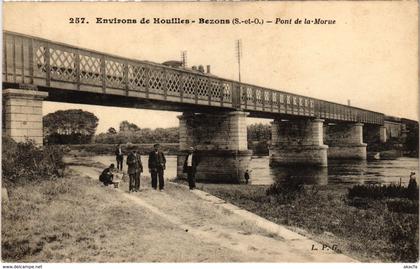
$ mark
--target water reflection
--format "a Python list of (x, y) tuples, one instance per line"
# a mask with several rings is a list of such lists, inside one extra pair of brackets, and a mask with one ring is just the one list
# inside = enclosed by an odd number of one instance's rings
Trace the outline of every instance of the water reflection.
[(328, 160), (328, 176), (331, 181), (335, 183), (345, 183), (362, 184), (367, 183), (365, 179), (372, 177), (377, 178), (378, 175), (375, 175), (378, 171), (369, 171), (368, 164), (366, 160)]
[(337, 160), (328, 160), (328, 168), (317, 169), (308, 167), (281, 167), (273, 168), (268, 166), (269, 157), (264, 157), (256, 157), (252, 159), (250, 166), (253, 171), (252, 178), (252, 184), (263, 185), (269, 185), (276, 181), (286, 180), (288, 178), (294, 178), (299, 180), (303, 180), (306, 184), (318, 184), (322, 185), (329, 184), (357, 184), (380, 183), (388, 184), (393, 182), (397, 183), (401, 180), (402, 184), (408, 184), (410, 171), (414, 171), (418, 174), (419, 159), (415, 158), (409, 158), (403, 157), (393, 160), (381, 160), (369, 161), (347, 160), (343, 161)]
[(328, 168), (300, 167), (287, 167), (281, 168), (275, 167), (277, 168), (270, 168), (273, 181), (276, 181), (280, 182), (288, 180), (292, 180), (303, 183), (309, 185), (328, 185)]

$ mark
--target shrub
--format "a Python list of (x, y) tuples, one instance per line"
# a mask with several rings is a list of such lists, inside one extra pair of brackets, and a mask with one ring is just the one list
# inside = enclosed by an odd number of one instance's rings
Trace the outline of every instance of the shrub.
[(248, 148), (253, 151), (254, 156), (255, 155), (262, 156), (268, 156), (269, 154), (269, 145), (268, 141), (264, 141), (266, 140), (262, 141), (258, 141), (252, 142), (254, 141), (248, 141)]
[(281, 203), (287, 203), (295, 199), (303, 193), (304, 193), (304, 184), (303, 180), (297, 180), (288, 178), (287, 180), (283, 181), (278, 181), (272, 184), (266, 191), (266, 195), (276, 197), (278, 202)]
[(374, 199), (393, 198), (407, 198), (415, 200), (418, 199), (418, 188), (416, 185), (414, 191), (412, 186), (410, 188), (399, 185), (393, 184), (389, 185), (384, 185), (380, 186), (376, 185), (356, 185), (348, 189), (348, 198), (351, 199), (358, 197)]
[(2, 141), (2, 175), (6, 182), (11, 183), (21, 183), (27, 181), (33, 181), (46, 179), (50, 179), (57, 176), (62, 176), (63, 172), (65, 166), (62, 159), (63, 157), (63, 150), (58, 146), (54, 146), (38, 147), (31, 141), (17, 143), (8, 137), (3, 136)]
[(410, 215), (398, 213), (398, 214), (393, 213), (388, 215), (385, 220), (386, 222), (384, 226), (387, 231), (387, 240), (390, 245), (394, 246), (394, 250), (392, 253), (392, 260), (399, 262), (418, 262), (419, 254), (418, 241), (419, 243), (418, 230), (418, 215)]
[(417, 214), (419, 210), (419, 206), (418, 201), (411, 200), (407, 199), (393, 199), (386, 202), (388, 210), (393, 212), (406, 213), (413, 214)]

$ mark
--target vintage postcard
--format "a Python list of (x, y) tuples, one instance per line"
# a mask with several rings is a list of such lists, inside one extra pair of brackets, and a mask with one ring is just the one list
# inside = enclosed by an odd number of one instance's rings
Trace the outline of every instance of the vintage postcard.
[(419, 257), (419, 187), (418, 1), (313, 1), (265, 2), (3, 2), (2, 68), (2, 176), (1, 257), (5, 267), (28, 263), (37, 269), (52, 263), (119, 263), (124, 266), (134, 263), (305, 263), (394, 263), (397, 267), (416, 268)]

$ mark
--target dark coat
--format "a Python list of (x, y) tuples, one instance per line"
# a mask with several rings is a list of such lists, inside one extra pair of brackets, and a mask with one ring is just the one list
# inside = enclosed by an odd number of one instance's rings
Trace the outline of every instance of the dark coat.
[(184, 162), (183, 169), (183, 173), (191, 172), (188, 170), (191, 169), (192, 169), (192, 172), (195, 173), (196, 173), (196, 169), (198, 164), (199, 164), (199, 156), (195, 153), (192, 154), (192, 164), (191, 168), (187, 166), (188, 160), (190, 157), (191, 159), (191, 153), (189, 153), (186, 158)]
[(110, 170), (110, 168), (105, 168), (107, 169), (104, 169), (99, 178), (100, 181), (105, 183), (109, 183), (112, 182), (113, 178), (113, 174)]
[(126, 162), (128, 166), (128, 171), (127, 169), (128, 174), (134, 174), (140, 172), (140, 173), (143, 172), (143, 168), (140, 155), (137, 153), (138, 154), (134, 154), (133, 152), (129, 152), (131, 153), (127, 156), (127, 160)]
[(159, 169), (163, 169), (164, 171), (166, 164), (166, 159), (163, 153), (164, 152), (158, 151), (157, 153), (154, 151), (153, 151), (149, 153), (148, 168), (151, 170), (155, 171)]

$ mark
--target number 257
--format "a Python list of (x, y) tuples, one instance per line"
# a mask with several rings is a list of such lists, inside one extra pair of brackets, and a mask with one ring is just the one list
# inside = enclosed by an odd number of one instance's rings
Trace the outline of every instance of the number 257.
[(83, 17), (75, 17), (73, 18), (69, 18), (69, 23), (81, 24), (86, 23), (86, 19)]

